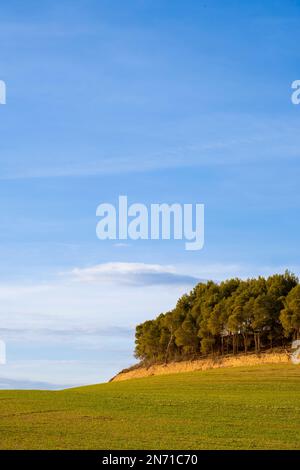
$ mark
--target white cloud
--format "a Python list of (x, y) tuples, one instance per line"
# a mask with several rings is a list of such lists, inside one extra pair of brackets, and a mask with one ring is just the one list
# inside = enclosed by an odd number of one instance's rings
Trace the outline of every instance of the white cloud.
[(1, 310), (1, 319), (0, 338), (26, 351), (29, 344), (38, 348), (42, 344), (51, 351), (58, 345), (67, 349), (73, 347), (83, 350), (98, 349), (105, 343), (126, 344), (128, 352), (132, 353), (134, 348), (133, 336), (136, 324), (142, 322), (174, 307), (179, 296), (190, 289), (196, 282), (195, 278), (179, 273), (175, 267), (156, 264), (136, 263), (106, 263), (86, 268), (76, 268), (48, 283), (0, 285)]
[(99, 281), (104, 282), (140, 285), (171, 284), (192, 285), (197, 282), (197, 278), (184, 274), (178, 273), (173, 266), (165, 266), (157, 264), (112, 262), (110, 263), (105, 263), (85, 268), (76, 268), (72, 270), (70, 274), (76, 280), (82, 282), (95, 282)]

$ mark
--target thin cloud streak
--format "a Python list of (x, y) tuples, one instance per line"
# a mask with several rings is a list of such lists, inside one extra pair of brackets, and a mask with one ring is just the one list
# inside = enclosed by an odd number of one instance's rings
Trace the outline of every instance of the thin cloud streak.
[(156, 264), (136, 263), (106, 263), (86, 268), (75, 268), (70, 273), (76, 281), (83, 282), (99, 282), (97, 281), (119, 283), (133, 285), (140, 285), (144, 286), (149, 285), (179, 285), (183, 284), (192, 285), (200, 281), (198, 278), (188, 275), (176, 272), (175, 268), (171, 266), (164, 266)]
[[(283, 128), (282, 124), (274, 119), (260, 121), (253, 123), (250, 116), (245, 115), (233, 115), (231, 121), (233, 126), (239, 126), (239, 137), (232, 133), (232, 137), (220, 136), (213, 136), (205, 142), (204, 136), (200, 141), (196, 141), (187, 133), (186, 140), (189, 144), (172, 146), (166, 144), (163, 149), (145, 154), (144, 149), (134, 148), (131, 155), (119, 157), (112, 155), (96, 155), (94, 149), (86, 159), (83, 166), (78, 161), (77, 151), (68, 157), (68, 163), (63, 161), (63, 156), (53, 149), (53, 157), (43, 160), (43, 167), (37, 167), (35, 159), (32, 165), (26, 159), (26, 166), (22, 167), (22, 162), (18, 161), (16, 166), (12, 166), (13, 159), (8, 155), (3, 160), (0, 176), (0, 180), (13, 180), (53, 178), (68, 178), (94, 177), (106, 175), (140, 173), (150, 172), (171, 169), (229, 165), (260, 162), (273, 160), (294, 159), (299, 157), (299, 149), (297, 137), (298, 132), (294, 122), (290, 122)], [(226, 119), (230, 120), (230, 116), (225, 117), (218, 114), (214, 118), (223, 122), (226, 130)], [(59, 156), (59, 163), (55, 163)], [(190, 123), (193, 128), (195, 123)], [(176, 132), (176, 125), (173, 131)], [(202, 117), (199, 124), (201, 126)], [(238, 122), (242, 120), (242, 125)]]

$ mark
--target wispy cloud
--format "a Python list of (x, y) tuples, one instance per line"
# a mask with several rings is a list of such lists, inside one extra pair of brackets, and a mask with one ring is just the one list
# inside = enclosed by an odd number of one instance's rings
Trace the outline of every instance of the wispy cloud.
[(113, 263), (105, 263), (85, 268), (76, 268), (72, 270), (70, 274), (76, 280), (82, 282), (100, 282), (118, 283), (134, 285), (142, 285), (181, 284), (192, 285), (200, 280), (195, 277), (185, 274), (178, 273), (173, 266), (165, 266), (157, 264), (112, 262)]
[(117, 326), (109, 326), (100, 328), (92, 327), (80, 327), (70, 329), (66, 328), (37, 328), (33, 326), (30, 328), (0, 328), (0, 336), (5, 338), (10, 337), (17, 337), (21, 336), (24, 337), (28, 336), (42, 337), (46, 336), (59, 337), (64, 340), (69, 337), (70, 338), (86, 336), (103, 337), (131, 337), (134, 330), (129, 328)]
[(47, 291), (53, 287), (49, 284), (45, 284), (42, 283), (38, 284), (26, 284), (22, 285), (18, 284), (0, 284), (0, 299), (15, 297), (25, 296), (29, 295), (38, 294)]
[[(89, 147), (86, 159), (82, 163), (78, 149), (70, 147), (63, 152), (59, 149), (49, 147), (41, 165), (37, 165), (38, 157), (34, 153), (26, 160), (26, 164), (8, 152), (3, 155), (0, 171), (0, 180), (76, 177), (84, 177), (121, 174), (142, 173), (159, 170), (214, 166), (232, 165), (244, 163), (254, 163), (273, 160), (280, 161), (287, 158), (294, 159), (299, 157), (299, 148), (297, 138), (297, 127), (293, 120), (287, 118), (284, 126), (281, 119), (266, 117), (262, 119), (258, 116), (252, 117), (245, 113), (226, 114), (218, 113), (213, 113), (205, 116), (200, 115), (197, 122), (180, 122), (173, 125), (171, 129), (166, 129), (172, 136), (178, 134), (178, 128), (182, 127), (186, 143), (171, 143), (169, 137), (159, 148), (154, 145), (147, 153), (142, 145), (137, 144), (128, 152), (122, 154), (110, 151), (106, 153)], [(204, 133), (199, 137), (195, 137), (196, 129), (201, 128), (206, 129), (208, 123), (212, 127), (216, 121), (219, 122), (219, 134), (210, 131), (208, 138)], [(152, 138), (162, 139), (160, 133), (156, 132)], [(137, 134), (147, 132), (137, 127), (135, 131)], [(135, 130), (128, 129), (129, 134)], [(149, 138), (146, 133), (145, 138)]]
[(0, 284), (0, 291), (2, 324), (0, 330), (0, 338), (13, 344), (38, 345), (42, 343), (53, 350), (54, 344), (87, 349), (100, 349), (104, 343), (131, 344), (129, 350), (132, 351), (132, 339), (136, 324), (173, 307), (178, 297), (190, 289), (198, 282), (198, 278), (174, 267), (159, 264), (112, 262), (85, 267), (78, 267), (52, 278), (50, 282), (39, 282), (28, 284)]

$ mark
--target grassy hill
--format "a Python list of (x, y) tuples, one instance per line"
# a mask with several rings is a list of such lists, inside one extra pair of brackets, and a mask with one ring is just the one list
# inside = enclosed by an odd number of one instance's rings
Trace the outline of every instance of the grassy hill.
[(56, 392), (50, 391), (0, 391), (0, 428), (2, 449), (202, 449), (300, 449), (300, 367), (283, 364), (274, 364), (230, 369), (221, 369), (144, 378), (98, 385)]

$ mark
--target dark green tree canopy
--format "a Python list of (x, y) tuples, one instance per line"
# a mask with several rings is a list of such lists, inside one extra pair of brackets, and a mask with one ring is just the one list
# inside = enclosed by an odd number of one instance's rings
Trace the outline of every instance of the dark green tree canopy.
[(287, 270), (284, 274), (275, 274), (267, 278), (261, 277), (244, 280), (236, 278), (217, 283), (212, 281), (198, 283), (190, 293), (182, 296), (178, 301), (174, 309), (164, 314), (160, 314), (156, 319), (147, 321), (137, 326), (136, 331), (136, 357), (145, 361), (158, 361), (177, 360), (210, 354), (226, 354), (252, 350), (258, 352), (264, 348), (284, 345), (287, 339), (300, 338), (300, 287), (298, 278)]

